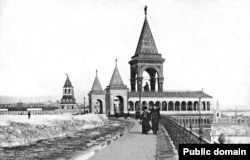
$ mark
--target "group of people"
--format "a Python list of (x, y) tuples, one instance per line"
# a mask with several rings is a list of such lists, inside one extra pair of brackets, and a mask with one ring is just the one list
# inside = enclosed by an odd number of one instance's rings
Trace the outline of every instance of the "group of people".
[[(159, 131), (159, 122), (161, 118), (160, 114), (160, 110), (157, 106), (153, 106), (153, 107), (150, 111), (150, 113), (147, 109), (147, 107), (145, 107), (144, 106), (143, 111), (140, 116), (140, 120), (142, 127), (142, 134), (147, 134), (151, 129), (153, 130), (153, 134), (155, 134), (156, 136), (158, 129)], [(151, 127), (150, 122), (150, 120), (152, 125)]]

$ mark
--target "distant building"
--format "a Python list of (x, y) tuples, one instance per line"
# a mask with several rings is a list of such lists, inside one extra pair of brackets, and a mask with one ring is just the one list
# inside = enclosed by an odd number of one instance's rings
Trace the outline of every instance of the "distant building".
[(217, 100), (216, 108), (214, 112), (215, 119), (216, 118), (221, 118), (221, 113), (219, 103)]
[(11, 107), (11, 104), (0, 104), (0, 108), (7, 108)]
[(18, 102), (16, 105), (16, 107), (24, 107), (24, 103), (22, 102)]
[(76, 100), (74, 96), (74, 89), (70, 80), (68, 76), (68, 73), (67, 76), (65, 83), (63, 87), (63, 96), (59, 105), (59, 109), (76, 109), (77, 107)]

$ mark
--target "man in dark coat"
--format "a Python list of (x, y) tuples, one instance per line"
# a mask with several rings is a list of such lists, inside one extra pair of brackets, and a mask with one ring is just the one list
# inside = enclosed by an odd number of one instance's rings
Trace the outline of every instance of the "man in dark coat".
[(28, 113), (28, 119), (30, 119), (31, 114), (29, 110)]
[(143, 110), (142, 114), (140, 115), (140, 119), (142, 122), (142, 134), (147, 134), (150, 129), (151, 128), (149, 123), (150, 119), (150, 114), (147, 110), (147, 107), (144, 107)]
[(157, 132), (159, 129), (159, 122), (161, 118), (160, 115), (160, 111), (158, 107), (154, 106), (151, 111), (150, 113), (151, 117), (152, 125), (153, 134), (157, 134)]

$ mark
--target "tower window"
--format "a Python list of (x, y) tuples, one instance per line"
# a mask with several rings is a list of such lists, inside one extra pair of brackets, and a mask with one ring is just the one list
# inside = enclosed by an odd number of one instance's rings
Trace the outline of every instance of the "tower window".
[(70, 89), (68, 89), (68, 93), (70, 93)]

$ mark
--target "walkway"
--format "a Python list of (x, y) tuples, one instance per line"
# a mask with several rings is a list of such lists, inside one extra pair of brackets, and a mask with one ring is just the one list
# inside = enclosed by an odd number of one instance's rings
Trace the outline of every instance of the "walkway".
[(143, 134), (141, 134), (141, 127), (135, 119), (130, 120), (135, 122), (135, 126), (127, 133), (123, 136), (106, 147), (98, 152), (92, 157), (88, 160), (150, 160), (161, 159), (159, 160), (168, 159), (173, 159), (174, 154), (172, 148), (170, 147), (171, 145), (163, 132), (162, 128), (157, 136), (152, 134), (152, 129), (147, 135)]

